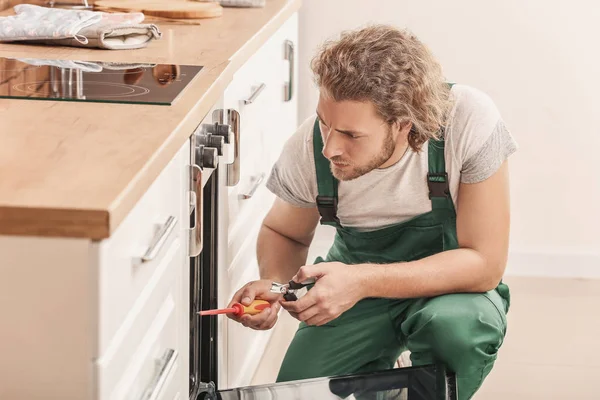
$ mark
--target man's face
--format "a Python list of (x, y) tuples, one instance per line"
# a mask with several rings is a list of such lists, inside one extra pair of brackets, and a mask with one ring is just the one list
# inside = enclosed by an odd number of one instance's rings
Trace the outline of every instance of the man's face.
[(325, 96), (321, 95), (317, 106), (320, 128), (324, 144), (323, 154), (330, 162), (331, 170), (334, 176), (341, 181), (346, 181), (358, 178), (376, 168), (386, 167), (394, 163), (397, 142), (400, 131), (396, 128), (388, 126), (382, 118), (377, 115), (375, 108), (371, 102), (342, 101), (337, 102)]

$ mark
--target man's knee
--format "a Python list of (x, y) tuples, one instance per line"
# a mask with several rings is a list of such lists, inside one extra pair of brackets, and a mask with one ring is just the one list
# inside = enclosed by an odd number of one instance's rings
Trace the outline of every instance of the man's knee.
[(506, 324), (502, 309), (498, 309), (497, 305), (486, 295), (480, 294), (453, 294), (441, 296), (425, 301), (421, 308), (411, 314), (401, 326), (408, 339), (408, 346), (412, 353), (429, 353), (433, 358), (443, 362), (452, 367), (457, 373), (459, 369), (464, 371), (481, 368), (485, 364), (492, 362), (503, 342), (506, 328)]

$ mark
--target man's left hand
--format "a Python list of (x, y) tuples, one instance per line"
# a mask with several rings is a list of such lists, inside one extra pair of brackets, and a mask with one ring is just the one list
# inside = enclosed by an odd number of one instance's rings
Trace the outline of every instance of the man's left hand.
[(309, 325), (319, 326), (331, 321), (353, 306), (364, 297), (364, 265), (349, 265), (338, 262), (330, 262), (301, 267), (293, 280), (297, 282), (301, 282), (309, 278), (316, 278), (316, 282), (313, 288), (304, 296), (296, 301), (280, 301), (281, 306), (293, 316)]

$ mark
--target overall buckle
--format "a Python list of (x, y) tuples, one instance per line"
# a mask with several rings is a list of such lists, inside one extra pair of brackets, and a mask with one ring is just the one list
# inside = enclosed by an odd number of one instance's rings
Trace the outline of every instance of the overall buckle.
[(429, 194), (429, 198), (436, 197), (449, 197), (450, 193), (448, 179), (448, 174), (444, 172), (444, 173), (427, 173), (428, 180)]
[(339, 220), (337, 216), (337, 210), (338, 202), (337, 197), (323, 196), (318, 195), (316, 199), (318, 210), (321, 216), (321, 223), (339, 223)]

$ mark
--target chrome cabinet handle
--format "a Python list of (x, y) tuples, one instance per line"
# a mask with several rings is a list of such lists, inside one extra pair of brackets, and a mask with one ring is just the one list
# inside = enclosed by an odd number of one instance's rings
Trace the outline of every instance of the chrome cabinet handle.
[(266, 88), (266, 84), (265, 83), (261, 83), (258, 87), (256, 87), (250, 96), (250, 97), (244, 100), (243, 101), (245, 105), (251, 104), (256, 100), (262, 91)]
[(242, 199), (248, 199), (252, 198), (255, 192), (260, 185), (263, 181), (265, 177), (265, 173), (262, 173), (255, 179), (253, 184), (248, 192), (240, 195)]
[(291, 101), (293, 94), (294, 65), (294, 43), (289, 40), (284, 41), (285, 49), (284, 59), (289, 61), (289, 78), (288, 82), (284, 85), (284, 101)]
[(190, 209), (189, 213), (195, 212), (194, 225), (189, 228), (189, 235), (188, 252), (190, 257), (195, 257), (199, 255), (203, 247), (203, 231), (202, 227), (203, 219), (203, 205), (202, 182), (202, 172), (199, 166), (195, 164), (190, 166), (190, 183), (191, 189), (189, 192), (189, 203)]
[(151, 382), (149, 386), (145, 391), (140, 399), (141, 400), (157, 400), (165, 384), (170, 372), (173, 368), (178, 358), (178, 352), (173, 349), (167, 349), (161, 358), (156, 377)]
[(169, 216), (166, 221), (155, 235), (149, 247), (146, 252), (141, 259), (142, 262), (147, 262), (151, 261), (156, 258), (162, 248), (166, 242), (169, 235), (172, 231), (175, 226), (177, 221), (174, 216)]
[(222, 124), (228, 124), (233, 132), (233, 162), (227, 165), (227, 179), (226, 186), (235, 186), (239, 183), (240, 177), (240, 114), (235, 109), (229, 109), (223, 110), (214, 110), (212, 117), (213, 121)]

